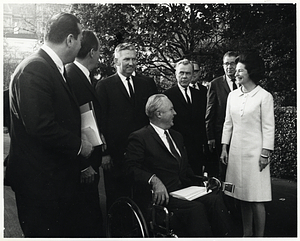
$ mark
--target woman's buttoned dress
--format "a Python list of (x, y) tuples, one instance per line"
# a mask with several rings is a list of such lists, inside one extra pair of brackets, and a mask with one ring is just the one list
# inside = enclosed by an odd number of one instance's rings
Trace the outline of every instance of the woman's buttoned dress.
[(262, 148), (274, 150), (274, 131), (275, 127), (274, 120), (274, 108), (272, 95), (260, 86), (256, 86), (251, 92), (243, 93), (241, 87), (230, 93), (227, 101), (226, 116), (224, 124), (222, 139), (222, 144), (229, 144), (229, 150), (228, 163), (225, 181), (235, 185), (234, 193), (225, 191), (225, 194), (240, 200), (252, 202), (264, 202), (272, 200), (271, 191), (270, 164), (260, 172), (259, 163)]

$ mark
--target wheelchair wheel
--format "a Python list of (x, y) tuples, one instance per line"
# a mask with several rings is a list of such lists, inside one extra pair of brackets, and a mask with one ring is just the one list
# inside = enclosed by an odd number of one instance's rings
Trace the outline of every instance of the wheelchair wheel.
[(107, 235), (107, 237), (112, 238), (116, 237), (117, 238), (124, 237), (122, 238), (137, 237), (149, 237), (149, 234), (146, 222), (138, 206), (130, 198), (122, 197), (113, 203), (108, 212)]

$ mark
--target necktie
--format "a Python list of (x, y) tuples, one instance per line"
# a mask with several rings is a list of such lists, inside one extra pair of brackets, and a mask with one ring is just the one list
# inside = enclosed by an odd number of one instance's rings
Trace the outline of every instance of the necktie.
[(65, 67), (63, 67), (62, 72), (64, 78), (67, 83), (67, 76)]
[(193, 88), (197, 89), (197, 86), (195, 82), (193, 85)]
[(186, 98), (188, 104), (191, 104), (191, 102), (190, 98), (187, 93), (187, 88), (183, 89), (185, 90), (185, 94)]
[(164, 130), (166, 131), (164, 132), (166, 136), (166, 138), (168, 142), (172, 155), (176, 158), (179, 163), (180, 163), (181, 158), (174, 145), (172, 140), (171, 139), (169, 134), (168, 131)]
[(237, 80), (235, 79), (230, 80), (232, 81), (233, 85), (233, 90), (237, 89), (237, 86), (235, 82)]
[(130, 77), (128, 77), (126, 78), (129, 90), (130, 93), (130, 97), (133, 101), (134, 99), (134, 94), (132, 86), (130, 82)]

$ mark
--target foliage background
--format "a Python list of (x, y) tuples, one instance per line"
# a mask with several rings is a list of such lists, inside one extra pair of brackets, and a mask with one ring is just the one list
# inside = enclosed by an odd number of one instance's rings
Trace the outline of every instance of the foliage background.
[(167, 89), (175, 83), (173, 76), (174, 71), (173, 64), (183, 58), (187, 58), (200, 64), (200, 79), (210, 81), (214, 78), (223, 74), (222, 63), (223, 54), (230, 49), (238, 52), (248, 50), (257, 51), (264, 60), (266, 68), (266, 76), (261, 82), (262, 86), (273, 94), (275, 103), (275, 119), (276, 123), (275, 144), (275, 150), (272, 155), (271, 173), (273, 177), (279, 177), (293, 180), (297, 179), (296, 89), (296, 4), (290, 4), (156, 4), (104, 4), (73, 4), (72, 10), (82, 21), (87, 29), (94, 29), (98, 35), (103, 45), (103, 56), (99, 72), (104, 77), (113, 73), (112, 59), (114, 47), (121, 42), (127, 41), (135, 43), (139, 50), (139, 70), (154, 77), (160, 91)]
[(261, 82), (262, 86), (276, 96), (276, 104), (283, 106), (296, 106), (296, 4), (291, 4), (73, 4), (71, 11), (79, 17), (87, 29), (94, 30), (98, 35), (103, 46), (101, 64), (98, 70), (103, 78), (115, 72), (112, 63), (113, 49), (121, 42), (127, 41), (135, 43), (139, 50), (139, 70), (154, 77), (161, 90), (168, 88), (175, 83), (173, 75), (174, 71), (173, 64), (182, 58), (186, 58), (199, 62), (201, 68), (200, 79), (210, 81), (215, 77), (223, 74), (222, 63), (223, 54), (229, 50), (239, 51), (252, 50), (258, 51), (264, 60), (266, 67), (266, 78)]
[[(85, 28), (95, 31), (101, 41), (102, 51), (99, 69), (95, 71), (100, 80), (115, 72), (113, 64), (113, 51), (117, 44), (127, 41), (135, 43), (138, 49), (138, 71), (153, 77), (160, 92), (175, 84), (174, 73), (174, 63), (181, 59), (186, 58), (199, 63), (200, 67), (199, 79), (206, 81), (210, 81), (214, 78), (223, 74), (222, 61), (223, 54), (230, 49), (238, 52), (248, 50), (257, 51), (264, 60), (266, 68), (266, 76), (261, 82), (262, 87), (272, 93), (275, 103), (276, 132), (275, 137), (275, 150), (272, 156), (273, 162), (271, 166), (272, 176), (296, 180), (297, 175), (296, 88), (296, 4), (175, 4), (92, 4), (72, 4), (62, 6), (60, 11), (69, 11), (79, 17)], [(10, 81), (10, 77), (17, 64), (4, 49), (3, 60), (3, 87), (7, 87)], [(57, 11), (57, 7), (53, 4), (48, 6), (46, 13)], [(37, 23), (31, 22), (31, 28), (36, 25), (36, 34), (42, 38)], [(47, 19), (45, 13), (41, 12), (36, 20)]]

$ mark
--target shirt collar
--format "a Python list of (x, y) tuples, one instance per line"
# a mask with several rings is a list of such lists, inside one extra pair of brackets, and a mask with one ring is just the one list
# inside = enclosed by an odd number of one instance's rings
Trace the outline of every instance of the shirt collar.
[(166, 135), (164, 134), (165, 130), (157, 126), (150, 122), (150, 124), (154, 129), (160, 137)]
[(253, 89), (253, 90), (247, 93), (244, 93), (242, 90), (242, 86), (239, 87), (239, 96), (241, 96), (247, 94), (252, 97), (261, 89), (262, 89), (262, 87), (258, 85)]
[(227, 83), (231, 85), (232, 83), (232, 79), (226, 75), (225, 76)]
[(182, 87), (179, 83), (177, 84), (182, 93), (185, 93), (185, 89), (187, 89), (187, 93), (189, 94), (190, 93), (190, 89), (188, 85), (186, 88)]
[(83, 65), (76, 60), (75, 59), (74, 63), (84, 74), (87, 78), (89, 81), (90, 79), (89, 74), (90, 76), (90, 71)]
[(59, 57), (49, 46), (45, 45), (44, 45), (40, 47), (42, 48), (40, 49), (43, 49), (50, 57), (54, 62), (58, 68), (61, 72), (62, 74), (63, 72), (64, 66), (62, 61)]

